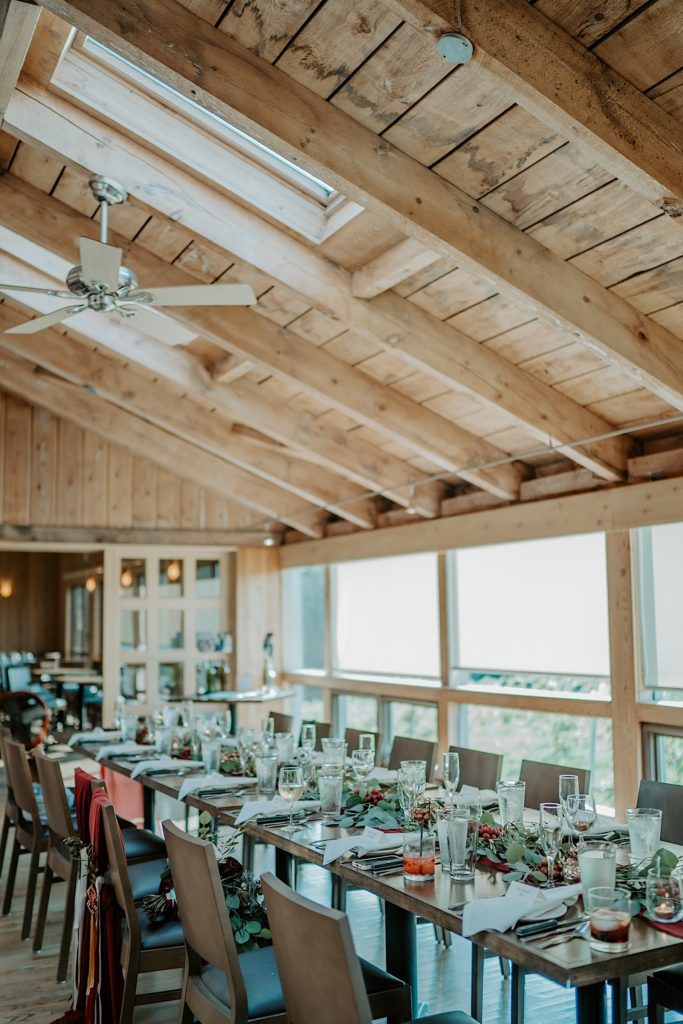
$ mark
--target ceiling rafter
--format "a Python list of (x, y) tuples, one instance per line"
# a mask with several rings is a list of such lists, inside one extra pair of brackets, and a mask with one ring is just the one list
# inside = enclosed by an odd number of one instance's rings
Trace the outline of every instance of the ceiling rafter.
[(0, 0), (0, 128), (2, 128), (6, 108), (18, 80), (40, 13), (40, 8), (30, 3), (26, 3), (21, 0)]

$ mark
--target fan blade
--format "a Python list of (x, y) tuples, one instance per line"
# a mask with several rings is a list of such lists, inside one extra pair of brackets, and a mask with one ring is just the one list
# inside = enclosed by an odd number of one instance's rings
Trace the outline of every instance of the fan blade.
[(80, 254), (82, 273), (83, 277), (88, 283), (97, 282), (104, 284), (110, 292), (118, 291), (119, 283), (119, 270), (122, 258), (122, 250), (89, 238), (80, 238)]
[(175, 346), (188, 344), (197, 337), (197, 332), (192, 331), (166, 316), (150, 307), (136, 304), (119, 304), (119, 308), (124, 310), (126, 314), (135, 314), (132, 318), (135, 326), (144, 333), (147, 333), (170, 346)]
[(151, 288), (126, 297), (135, 301), (139, 299), (155, 306), (253, 305), (256, 301), (252, 286), (241, 284), (216, 284), (214, 285), (204, 285)]
[(73, 293), (67, 291), (63, 291), (52, 289), (24, 286), (9, 284), (0, 284), (0, 291), (36, 293), (45, 295), (68, 298), (71, 298)]
[(24, 334), (33, 334), (60, 322), (88, 308), (86, 304), (72, 306), (63, 307), (50, 313), (8, 329), (3, 333)]

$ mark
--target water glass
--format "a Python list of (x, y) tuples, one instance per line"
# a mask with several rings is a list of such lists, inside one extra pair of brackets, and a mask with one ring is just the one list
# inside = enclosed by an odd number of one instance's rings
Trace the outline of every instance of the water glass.
[(424, 882), (433, 880), (435, 872), (435, 840), (434, 833), (425, 829), (405, 833), (403, 843), (403, 876), (405, 880), (416, 882)]
[(344, 765), (346, 761), (347, 749), (347, 744), (345, 740), (337, 738), (323, 738), (321, 743), (326, 763), (331, 763)]
[(539, 824), (539, 841), (547, 859), (548, 880), (547, 887), (551, 888), (555, 886), (554, 875), (555, 861), (562, 841), (563, 827), (563, 811), (561, 803), (540, 803)]
[(135, 741), (137, 735), (139, 722), (137, 713), (129, 712), (123, 712), (120, 716), (120, 728), (123, 741)]
[(525, 800), (525, 782), (517, 781), (500, 781), (497, 785), (497, 790), (501, 823), (503, 827), (508, 829), (522, 831)]
[(683, 916), (683, 875), (679, 869), (675, 870), (669, 875), (661, 875), (658, 869), (653, 869), (648, 872), (646, 883), (646, 903), (648, 915), (651, 919), (661, 923), (673, 923), (679, 921)]
[(449, 833), (449, 823), (452, 812), (452, 808), (449, 805), (444, 807), (438, 807), (436, 814), (436, 828), (442, 871), (445, 872), (450, 872)]
[(442, 776), (444, 788), (448, 791), (451, 802), (459, 784), (460, 776), (460, 770), (459, 753), (448, 751), (443, 753), (442, 758)]
[(202, 740), (201, 747), (202, 759), (205, 771), (209, 773), (218, 771), (220, 767), (221, 755), (221, 743), (220, 738), (208, 737)]
[(275, 751), (263, 752), (255, 754), (255, 766), (259, 795), (265, 797), (269, 798), (274, 796), (276, 786), (278, 758)]
[(275, 743), (278, 759), (281, 764), (287, 764), (293, 762), (295, 755), (295, 742), (293, 734), (286, 732), (277, 732), (275, 735)]
[(166, 755), (170, 755), (172, 750), (173, 736), (173, 728), (164, 726), (157, 726), (155, 733), (155, 748), (157, 753)]
[(422, 760), (407, 760), (401, 762), (399, 771), (400, 787), (404, 795), (408, 800), (408, 813), (410, 814), (424, 794), (426, 786), (426, 778), (427, 762)]
[(662, 813), (660, 809), (650, 808), (633, 808), (627, 810), (627, 819), (630, 843), (630, 849), (629, 860), (633, 864), (653, 858), (660, 844), (661, 823)]
[(360, 734), (358, 738), (358, 749), (365, 750), (370, 750), (374, 753), (376, 752), (375, 739), (375, 735), (371, 733)]
[(628, 951), (630, 947), (629, 936), (631, 920), (630, 904), (631, 900), (629, 889), (614, 887), (594, 887), (588, 890), (587, 902), (590, 924), (590, 946), (596, 951), (610, 953), (620, 953)]
[(178, 724), (180, 712), (178, 708), (167, 704), (165, 704), (162, 708), (163, 723), (165, 727), (175, 728)]
[(301, 729), (300, 746), (305, 749), (312, 751), (315, 749), (316, 741), (316, 724), (308, 722), (301, 725)]
[(336, 823), (341, 813), (341, 804), (343, 784), (343, 775), (336, 765), (318, 770), (318, 785), (323, 823)]
[(587, 899), (589, 890), (598, 887), (604, 887), (613, 888), (616, 881), (616, 860), (617, 848), (615, 844), (602, 841), (587, 841), (578, 849), (578, 858), (579, 876), (582, 887), (584, 906), (587, 907)]
[(565, 811), (568, 798), (579, 793), (579, 783), (578, 776), (574, 774), (562, 774), (559, 776), (558, 797), (560, 803)]
[(374, 768), (375, 756), (374, 751), (358, 749), (353, 751), (351, 756), (352, 764), (352, 769), (355, 780), (360, 784), (364, 783), (371, 773)]
[(467, 804), (455, 805), (448, 823), (448, 842), (451, 878), (456, 881), (470, 881), (474, 879), (477, 856), (479, 821), (480, 816), (475, 805)]

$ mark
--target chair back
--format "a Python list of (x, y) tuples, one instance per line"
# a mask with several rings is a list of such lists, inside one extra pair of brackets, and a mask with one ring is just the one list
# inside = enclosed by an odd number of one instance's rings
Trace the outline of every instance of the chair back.
[(282, 713), (281, 712), (273, 711), (267, 716), (273, 719), (274, 723), (274, 731), (284, 733), (292, 732), (293, 728), (293, 716)]
[(372, 1016), (360, 965), (354, 946), (346, 914), (317, 904), (298, 894), (269, 872), (261, 877), (288, 1019), (297, 1024), (341, 1024), (371, 1024)]
[(13, 739), (11, 731), (9, 727), (5, 725), (0, 725), (0, 756), (3, 762), (5, 776), (6, 794), (6, 805), (13, 818), (12, 812), (16, 813), (16, 805), (14, 797), (11, 774), (11, 770), (8, 762), (4, 747), (5, 743)]
[(66, 838), (76, 834), (68, 802), (61, 769), (58, 762), (40, 753), (36, 753), (34, 757), (38, 774), (48, 826), (53, 840), (59, 842)]
[(345, 739), (347, 743), (347, 750), (350, 755), (354, 750), (359, 749), (360, 735), (373, 735), (375, 742), (375, 749), (378, 762), (381, 755), (381, 736), (379, 733), (361, 729), (347, 728), (345, 731)]
[(501, 778), (504, 755), (451, 745), (448, 751), (459, 753), (460, 777), (459, 785), (473, 786), (482, 789), (495, 790), (497, 783)]
[(12, 785), (13, 794), (16, 805), (23, 815), (33, 823), (36, 829), (40, 830), (40, 817), (33, 787), (33, 781), (27, 753), (23, 745), (13, 740), (5, 740), (3, 746), (9, 775)]
[(139, 950), (141, 940), (139, 923), (130, 883), (121, 833), (114, 808), (109, 799), (101, 809), (102, 825), (106, 847), (106, 856), (109, 880), (114, 892), (116, 901), (125, 919), (128, 931), (128, 937), (131, 948)]
[(589, 792), (591, 774), (589, 770), (557, 765), (551, 763), (539, 762), (523, 759), (519, 778), (526, 783), (525, 800), (525, 806), (531, 809), (538, 809), (541, 803), (550, 802), (559, 802), (559, 777), (563, 774), (572, 774), (578, 777), (579, 792), (584, 794)]
[(661, 841), (683, 845), (683, 786), (670, 783), (665, 783), (652, 780), (641, 780), (638, 795), (636, 806), (640, 808), (656, 808), (662, 810), (661, 835)]
[[(314, 724), (316, 728), (316, 737), (315, 750), (319, 751), (322, 750), (322, 739), (330, 737), (331, 729), (331, 724), (317, 721), (314, 719), (304, 719), (302, 722), (302, 729), (304, 724)], [(299, 744), (301, 746), (301, 735), (300, 733)]]
[(164, 821), (163, 826), (169, 861), (187, 953), (186, 998), (195, 1009), (190, 987), (214, 1008), (225, 1013), (227, 1008), (219, 1004), (201, 981), (201, 967), (206, 962), (221, 970), (226, 977), (229, 1000), (230, 1021), (236, 1024), (247, 1024), (247, 996), (218, 867), (215, 845), (185, 834), (170, 821)]
[(408, 738), (410, 737), (395, 736), (393, 741), (388, 764), (388, 769), (398, 769), (402, 760), (423, 760), (427, 762), (427, 779), (431, 780), (433, 776), (437, 742)]

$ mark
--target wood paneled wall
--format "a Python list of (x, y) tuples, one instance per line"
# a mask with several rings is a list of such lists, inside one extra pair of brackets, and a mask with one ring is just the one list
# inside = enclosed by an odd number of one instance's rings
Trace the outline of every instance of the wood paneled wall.
[(0, 391), (0, 523), (16, 526), (188, 530), (228, 530), (244, 527), (247, 512), (207, 490), (157, 467), (149, 461), (28, 403)]
[(0, 579), (11, 579), (14, 588), (12, 596), (7, 599), (0, 598), (0, 651), (27, 650), (39, 654), (49, 650), (57, 650), (62, 648), (60, 628), (59, 601), (59, 555), (51, 553), (0, 551)]

